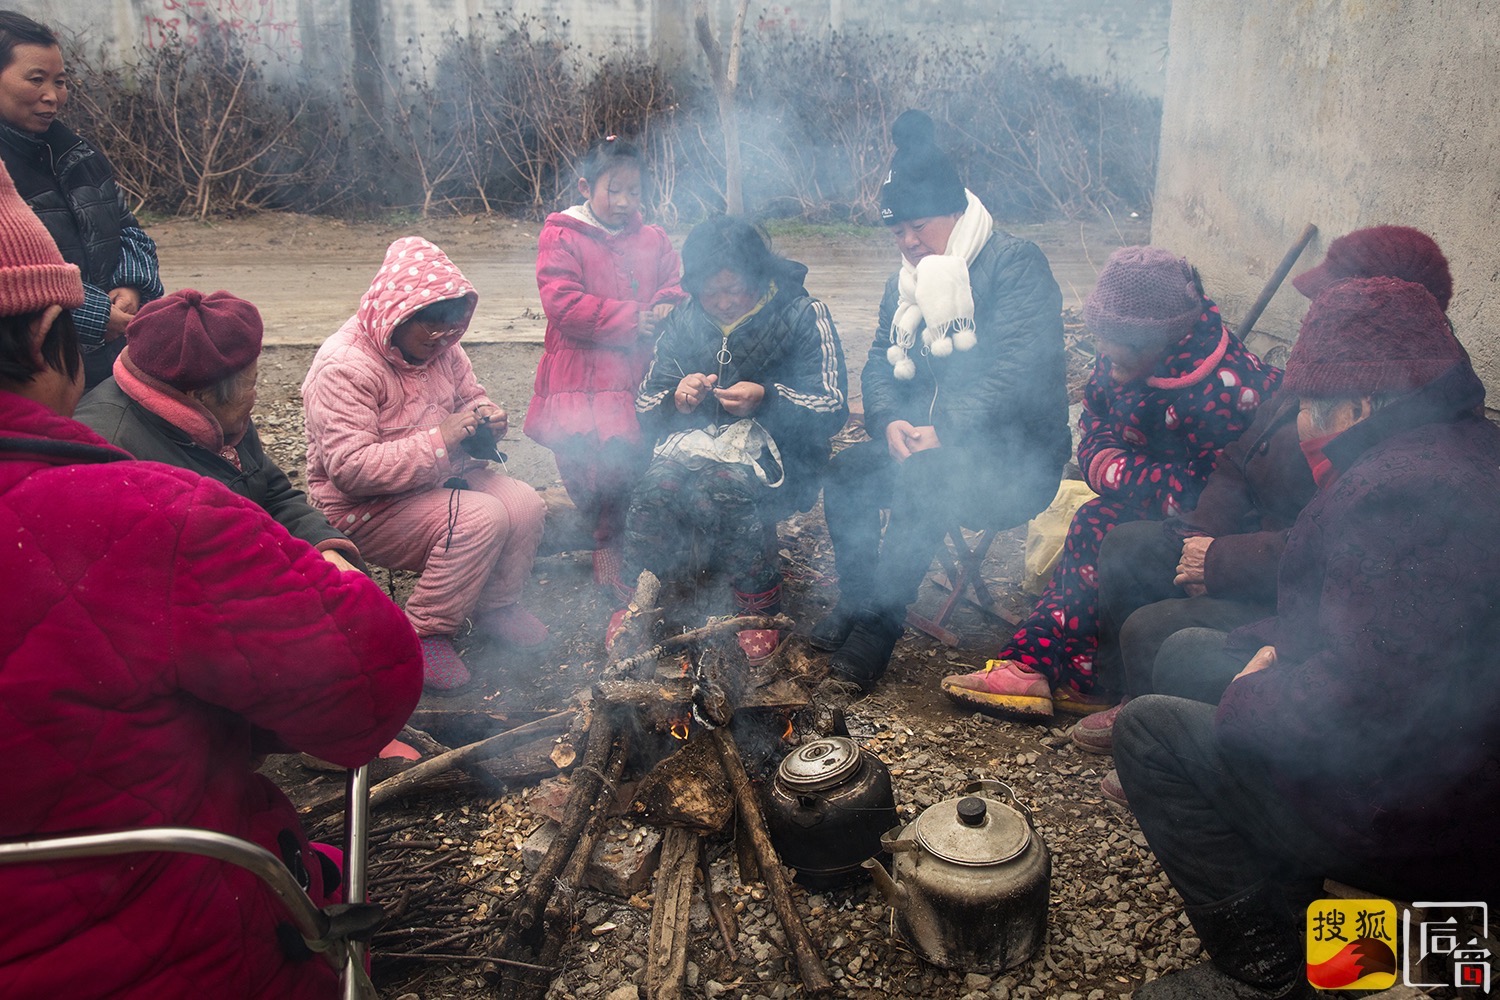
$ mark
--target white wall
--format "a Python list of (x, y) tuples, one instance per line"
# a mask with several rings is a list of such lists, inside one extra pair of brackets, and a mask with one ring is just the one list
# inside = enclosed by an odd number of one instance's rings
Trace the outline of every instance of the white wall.
[[(351, 5), (371, 4), (378, 9), (379, 41), (385, 53), (401, 52), (407, 39), (424, 34), (431, 39), (483, 17), (529, 14), (552, 26), (567, 25), (568, 37), (586, 53), (641, 49), (699, 57), (690, 27), (692, 0), (281, 0), (7, 0), (25, 13), (94, 43), (109, 42), (126, 51), (137, 43), (154, 44), (172, 27), (186, 27), (189, 12), (228, 23), (242, 39), (272, 60), (306, 65), (316, 73), (348, 72), (354, 50), (350, 40)], [(967, 43), (1016, 36), (1037, 51), (1053, 55), (1073, 72), (1098, 76), (1114, 70), (1149, 96), (1161, 94), (1169, 0), (780, 0), (753, 0), (748, 25), (798, 31), (874, 29), (929, 33)], [(710, 0), (721, 16), (732, 0)]]
[[(1500, 218), (1500, 7), (1489, 0), (1286, 0), (1248, 4), (1238, 0), (1175, 0), (1172, 13), (1160, 159), (1152, 231), (1153, 243), (1181, 252), (1198, 266), (1231, 322), (1242, 316), (1287, 248), (1310, 221), (1321, 230), (1293, 274), (1320, 261), (1329, 240), (1364, 225), (1408, 224), (1432, 234), (1450, 259), (1456, 291), (1448, 313), (1488, 386), (1500, 379), (1500, 272), (1495, 244)], [(1256, 331), (1292, 340), (1307, 302), (1286, 283)]]

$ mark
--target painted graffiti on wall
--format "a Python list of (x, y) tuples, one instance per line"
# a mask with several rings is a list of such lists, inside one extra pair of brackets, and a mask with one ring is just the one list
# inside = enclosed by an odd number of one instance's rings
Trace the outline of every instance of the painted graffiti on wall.
[(209, 35), (228, 36), (245, 48), (264, 48), (282, 56), (302, 49), (298, 20), (278, 15), (277, 0), (160, 0), (160, 13), (144, 14), (143, 37), (148, 48), (156, 49), (176, 41), (189, 45), (200, 45)]

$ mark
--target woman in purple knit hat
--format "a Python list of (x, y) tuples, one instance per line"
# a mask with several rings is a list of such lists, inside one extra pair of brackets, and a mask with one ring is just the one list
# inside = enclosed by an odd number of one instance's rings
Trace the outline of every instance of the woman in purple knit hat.
[(1088, 484), (1099, 496), (1083, 505), (1073, 519), (1052, 581), (1011, 640), (981, 671), (944, 677), (941, 688), (953, 701), (982, 711), (1025, 718), (1050, 718), (1055, 708), (1081, 714), (1109, 707), (1113, 700), (1095, 690), (1094, 654), (1097, 644), (1098, 608), (1097, 554), (1104, 536), (1116, 523), (1170, 517), (1192, 508), (1223, 447), (1243, 432), (1277, 383), (1280, 371), (1262, 363), (1223, 324), (1217, 306), (1204, 295), (1196, 270), (1175, 254), (1157, 247), (1122, 247), (1110, 257), (1084, 307), (1084, 319), (1095, 340), (1099, 358), (1084, 393), (1078, 463)]

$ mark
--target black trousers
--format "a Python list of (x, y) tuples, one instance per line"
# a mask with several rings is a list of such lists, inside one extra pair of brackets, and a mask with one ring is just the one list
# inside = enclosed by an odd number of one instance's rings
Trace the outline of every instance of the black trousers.
[(1213, 731), (1214, 705), (1174, 697), (1149, 696), (1132, 699), (1122, 710), (1114, 726), (1114, 760), (1131, 808), (1162, 867), (1189, 907), (1219, 903), (1267, 881), (1280, 884), (1307, 901), (1319, 894), (1322, 879), (1330, 877), (1379, 892), (1392, 888), (1312, 829), (1276, 787), (1261, 764), (1226, 753)]
[[(915, 453), (899, 464), (890, 455), (883, 439), (855, 444), (832, 457), (824, 486), (825, 515), (834, 550), (842, 600), (873, 607), (881, 613), (899, 618), (915, 599), (920, 584), (947, 530), (956, 524), (973, 529), (1006, 529), (1027, 521), (1051, 502), (1060, 480), (1060, 469), (1049, 474), (1024, 468), (1002, 469), (964, 449), (946, 446)], [(881, 510), (891, 511), (882, 539)]]
[[(1182, 547), (1178, 534), (1161, 521), (1136, 521), (1118, 525), (1103, 540), (1098, 563), (1100, 586), (1100, 645), (1095, 664), (1100, 676), (1132, 696), (1150, 693), (1168, 694), (1215, 702), (1244, 661), (1221, 677), (1225, 665), (1213, 659), (1202, 645), (1182, 649), (1166, 664), (1161, 655), (1166, 640), (1185, 629), (1213, 629), (1221, 634), (1276, 613), (1273, 606), (1261, 602), (1209, 596), (1189, 597), (1173, 582)], [(1198, 643), (1213, 641), (1199, 635)]]

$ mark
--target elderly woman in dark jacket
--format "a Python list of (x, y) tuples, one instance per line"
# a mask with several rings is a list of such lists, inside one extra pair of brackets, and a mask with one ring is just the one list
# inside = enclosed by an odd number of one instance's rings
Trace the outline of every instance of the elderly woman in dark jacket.
[(653, 359), (635, 403), (643, 433), (656, 441), (652, 462), (633, 493), (626, 524), (626, 580), (633, 580), (643, 567), (665, 577), (684, 569), (692, 528), (703, 532), (713, 546), (712, 562), (728, 577), (740, 610), (769, 613), (779, 607), (781, 572), (773, 540), (776, 521), (814, 504), (833, 438), (847, 418), (847, 381), (842, 350), (827, 307), (804, 289), (806, 267), (775, 255), (758, 229), (735, 217), (719, 217), (696, 226), (683, 245), (683, 288), (693, 299), (672, 312), (656, 345)]
[(141, 459), (181, 467), (216, 480), (263, 509), (290, 534), (311, 545), (341, 569), (353, 569), (361, 562), (357, 546), (328, 522), (263, 449), (252, 416), (263, 333), (262, 319), (254, 304), (223, 291), (206, 295), (188, 288), (144, 306), (127, 328), (127, 346), (115, 363), (115, 374), (85, 395), (73, 416), (116, 446)]
[(67, 76), (58, 39), (50, 29), (18, 12), (0, 10), (0, 156), (25, 201), (41, 219), (67, 261), (79, 267), (85, 283), (85, 303), (71, 311), (84, 354), (86, 389), (109, 377), (113, 361), (123, 347), (125, 326), (142, 304), (162, 295), (155, 245), (127, 208), (108, 159), (55, 118), (68, 99)]
[[(825, 508), (841, 588), (838, 604), (811, 632), (812, 645), (832, 652), (833, 673), (868, 688), (883, 674), (917, 588), (948, 528), (1007, 528), (1023, 522), (1047, 506), (1056, 491), (1069, 449), (1060, 290), (1037, 246), (999, 230), (978, 198), (964, 188), (946, 155), (934, 143), (934, 125), (924, 113), (909, 110), (891, 129), (898, 148), (882, 193), (882, 215), (902, 253), (902, 268), (889, 280), (880, 307), (877, 331), (863, 369), (864, 424), (872, 440), (849, 447), (834, 457), (825, 489)], [(880, 509), (891, 510), (882, 541)]]
[(1143, 832), (1178, 892), (1211, 963), (1142, 986), (1140, 999), (1312, 997), (1307, 981), (1323, 971), (1307, 964), (1303, 902), (1330, 877), (1394, 900), (1496, 900), (1500, 890), (1493, 817), (1500, 811), (1500, 696), (1495, 657), (1500, 632), (1500, 430), (1475, 412), (1485, 394), (1435, 299), (1420, 285), (1382, 276), (1335, 283), (1312, 302), (1288, 364), (1285, 389), (1303, 399), (1298, 429), (1319, 488), (1290, 531), (1280, 566), (1276, 616), (1232, 633), (1227, 644), (1242, 665), (1217, 706), (1154, 694), (1132, 700), (1119, 714), (1115, 750), (1121, 780)]

